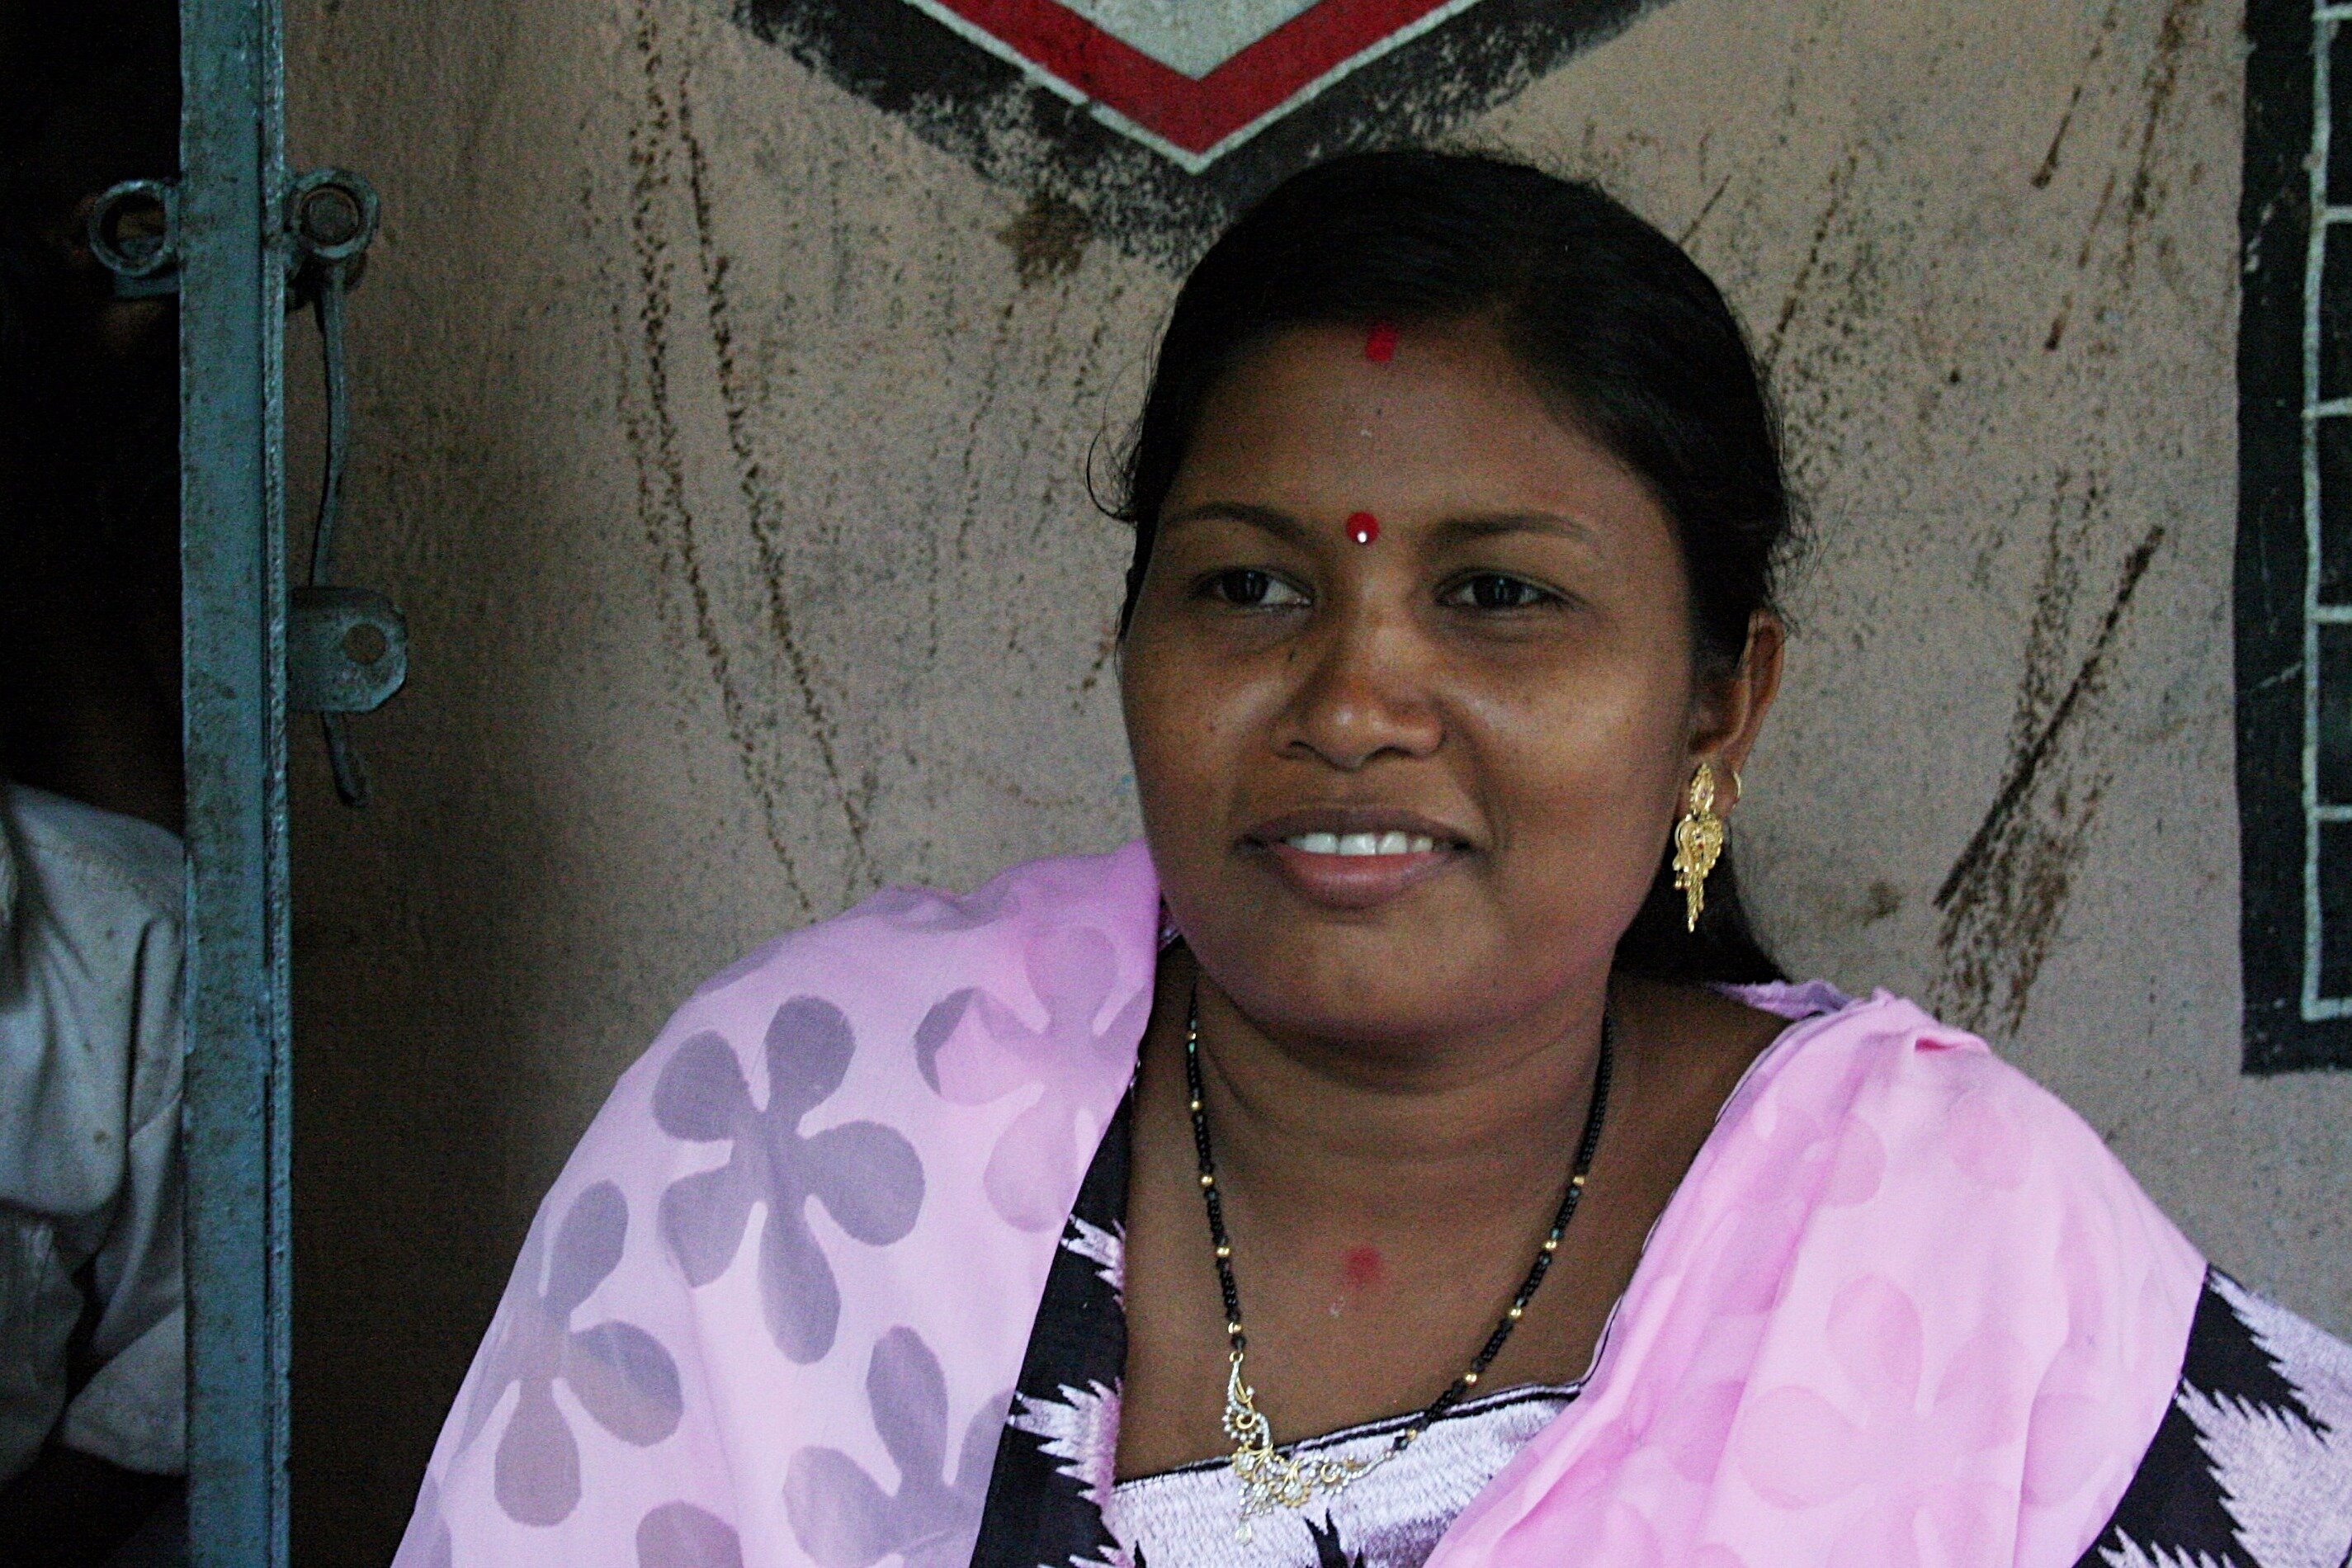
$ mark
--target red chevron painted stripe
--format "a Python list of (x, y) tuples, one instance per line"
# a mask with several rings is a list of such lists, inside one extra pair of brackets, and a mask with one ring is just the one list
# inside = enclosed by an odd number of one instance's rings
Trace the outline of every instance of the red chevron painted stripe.
[(933, 0), (940, 5), (1075, 90), (1187, 153), (1201, 154), (1278, 108), (1320, 78), (1449, 4), (1449, 0), (1323, 0), (1251, 43), (1198, 81), (1172, 69), (1053, 0)]

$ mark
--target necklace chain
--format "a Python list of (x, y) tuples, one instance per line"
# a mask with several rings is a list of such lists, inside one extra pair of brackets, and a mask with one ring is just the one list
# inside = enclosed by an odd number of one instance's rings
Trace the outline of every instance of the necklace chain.
[(1281, 1455), (1275, 1445), (1269, 1421), (1256, 1407), (1244, 1371), (1246, 1340), (1207, 1121), (1199, 1052), (1198, 984), (1188, 1006), (1185, 1064), (1189, 1105), (1201, 1185), (1225, 1313), (1231, 1355), (1223, 1430), (1237, 1445), (1230, 1461), (1243, 1492), (1237, 1539), (1246, 1544), (1252, 1538), (1252, 1521), (1261, 1513), (1305, 1508), (1318, 1493), (1333, 1495), (1402, 1452), (1473, 1389), (1507, 1341), (1549, 1271), (1584, 1190), (1604, 1123), (1612, 1067), (1613, 1023), (1605, 1011), (1591, 1103), (1571, 1172), (1549, 1230), (1509, 1306), (1468, 1369), (1397, 1434), (1389, 1447), (1370, 1459), (1319, 1459)]

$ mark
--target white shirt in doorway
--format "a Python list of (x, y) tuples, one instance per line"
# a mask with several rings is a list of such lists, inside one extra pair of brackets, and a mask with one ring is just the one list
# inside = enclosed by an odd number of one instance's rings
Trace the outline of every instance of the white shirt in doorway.
[[(175, 1474), (184, 1468), (184, 1328), (179, 1133), (182, 1079), (183, 856), (180, 839), (162, 828), (0, 780), (0, 1485), (22, 1471), (49, 1439), (138, 1471)], [(86, 1310), (95, 1315), (84, 1384), (69, 1395), (68, 1347)]]

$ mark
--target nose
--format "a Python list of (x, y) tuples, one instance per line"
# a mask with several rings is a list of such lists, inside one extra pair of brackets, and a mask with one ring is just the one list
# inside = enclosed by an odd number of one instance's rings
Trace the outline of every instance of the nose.
[(1277, 736), (1278, 750), (1296, 758), (1318, 760), (1341, 772), (1353, 773), (1384, 754), (1413, 759), (1433, 754), (1444, 739), (1443, 717), (1430, 689), (1433, 661), (1423, 637), (1402, 609), (1358, 604), (1337, 606), (1310, 636), (1297, 662), (1298, 679)]

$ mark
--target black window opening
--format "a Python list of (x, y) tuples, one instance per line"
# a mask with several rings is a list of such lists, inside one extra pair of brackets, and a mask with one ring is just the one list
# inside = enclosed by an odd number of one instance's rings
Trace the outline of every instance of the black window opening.
[(2240, 347), (2240, 510), (2235, 576), (2238, 758), (2242, 890), (2243, 1069), (2252, 1074), (2352, 1067), (2352, 3), (2248, 0)]

